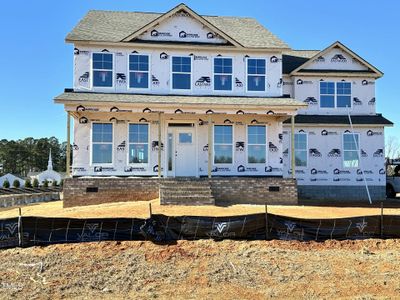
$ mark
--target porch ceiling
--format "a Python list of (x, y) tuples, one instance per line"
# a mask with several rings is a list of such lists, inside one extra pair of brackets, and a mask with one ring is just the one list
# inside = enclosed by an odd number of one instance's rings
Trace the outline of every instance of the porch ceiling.
[(188, 105), (196, 107), (215, 106), (238, 108), (247, 108), (252, 107), (265, 109), (268, 108), (280, 108), (294, 110), (306, 107), (307, 105), (292, 98), (274, 97), (248, 97), (226, 96), (195, 96), (173, 95), (160, 95), (138, 94), (103, 93), (81, 92), (71, 92), (67, 91), (58, 96), (53, 100), (57, 103), (70, 104), (83, 104), (87, 103), (100, 104), (113, 104), (122, 103), (136, 105), (147, 105), (151, 104), (169, 107), (172, 105)]

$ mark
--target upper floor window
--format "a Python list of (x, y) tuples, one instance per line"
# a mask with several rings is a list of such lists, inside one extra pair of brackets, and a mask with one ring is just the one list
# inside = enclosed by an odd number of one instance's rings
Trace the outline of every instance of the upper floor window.
[(307, 165), (307, 152), (308, 154), (307, 147), (307, 134), (305, 133), (296, 133), (295, 136), (295, 164), (296, 167), (306, 167)]
[(248, 145), (247, 149), (248, 163), (266, 163), (266, 125), (249, 125), (247, 128)]
[(214, 125), (214, 164), (231, 164), (233, 161), (233, 129), (232, 125)]
[(220, 90), (225, 91), (223, 90), (231, 91), (232, 89), (232, 71), (233, 67), (232, 66), (232, 58), (224, 58), (216, 57), (218, 58), (214, 58), (214, 90)]
[(359, 134), (348, 133), (344, 133), (343, 136), (343, 157), (344, 167), (358, 167), (359, 165)]
[(129, 164), (142, 163), (148, 163), (149, 143), (149, 124), (129, 124)]
[(172, 89), (177, 90), (190, 90), (191, 88), (191, 57), (181, 57), (176, 56), (172, 57)]
[(92, 123), (92, 164), (112, 164), (113, 133), (113, 123)]
[(113, 54), (109, 53), (93, 53), (92, 59), (93, 79), (93, 87), (113, 87)]
[(247, 90), (250, 91), (265, 91), (266, 89), (266, 60), (264, 59), (254, 59), (250, 58), (248, 59), (247, 60)]
[(351, 82), (337, 82), (336, 84), (333, 82), (329, 82), (322, 81), (320, 84), (320, 108), (333, 108), (337, 107), (341, 108), (350, 107), (351, 105)]
[(129, 57), (129, 88), (140, 88), (147, 89), (149, 86), (149, 55), (142, 55), (130, 54)]

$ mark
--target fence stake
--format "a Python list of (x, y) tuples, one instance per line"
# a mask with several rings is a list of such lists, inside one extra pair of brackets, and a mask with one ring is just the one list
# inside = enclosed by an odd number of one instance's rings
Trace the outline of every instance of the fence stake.
[(382, 239), (383, 237), (383, 200), (381, 203), (381, 216), (380, 223), (381, 227), (380, 225), (380, 232), (381, 230), (380, 234)]
[(268, 221), (268, 207), (266, 203), (265, 205), (265, 218), (266, 234), (266, 240), (270, 239), (269, 238), (269, 234)]
[(152, 216), (152, 206), (150, 202), (149, 204), (149, 211), (150, 219)]
[(19, 206), (18, 211), (19, 211), (18, 224), (18, 239), (19, 247), (22, 247), (22, 218), (21, 209)]

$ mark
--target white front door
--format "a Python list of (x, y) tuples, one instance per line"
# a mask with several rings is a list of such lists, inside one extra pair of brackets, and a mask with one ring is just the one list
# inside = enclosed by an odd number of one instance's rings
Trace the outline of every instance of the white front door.
[(171, 127), (168, 129), (167, 158), (167, 164), (168, 176), (175, 176), (179, 177), (188, 176), (197, 176), (196, 148), (195, 129), (194, 127)]

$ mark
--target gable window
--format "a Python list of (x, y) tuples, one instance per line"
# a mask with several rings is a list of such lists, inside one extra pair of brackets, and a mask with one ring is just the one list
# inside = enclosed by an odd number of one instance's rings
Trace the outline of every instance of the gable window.
[(129, 124), (129, 164), (144, 163), (148, 163), (148, 153), (149, 147), (148, 143), (149, 137), (148, 139), (149, 125), (147, 124)]
[(113, 54), (109, 53), (93, 53), (92, 59), (93, 79), (93, 87), (113, 87)]
[(191, 57), (180, 57), (174, 56), (176, 57), (172, 57), (172, 89), (177, 90), (190, 90), (191, 88)]
[(307, 165), (307, 152), (308, 154), (307, 147), (307, 134), (305, 133), (296, 133), (295, 136), (295, 166), (298, 167), (306, 167)]
[(266, 60), (264, 59), (249, 59), (251, 58), (247, 59), (247, 90), (250, 91), (265, 91), (266, 89)]
[(142, 55), (130, 54), (129, 57), (129, 87), (132, 88), (146, 89), (149, 88), (149, 55)]
[(229, 91), (232, 90), (232, 58), (224, 58), (216, 57), (218, 58), (214, 58), (214, 90), (225, 90)]
[(232, 125), (214, 125), (214, 164), (231, 164), (233, 161), (233, 130)]
[(248, 145), (247, 150), (248, 163), (266, 163), (266, 125), (248, 125), (247, 130)]
[(344, 167), (349, 168), (354, 168), (359, 166), (359, 134), (348, 133), (344, 133), (343, 136), (343, 157)]
[(92, 123), (92, 163), (95, 164), (112, 164), (113, 130), (113, 124), (109, 123)]
[(350, 107), (351, 105), (351, 83), (349, 82), (338, 82), (336, 83), (337, 91), (337, 107)]
[(351, 82), (329, 82), (321, 81), (320, 84), (320, 108), (334, 108), (336, 107), (341, 108), (351, 107)]

